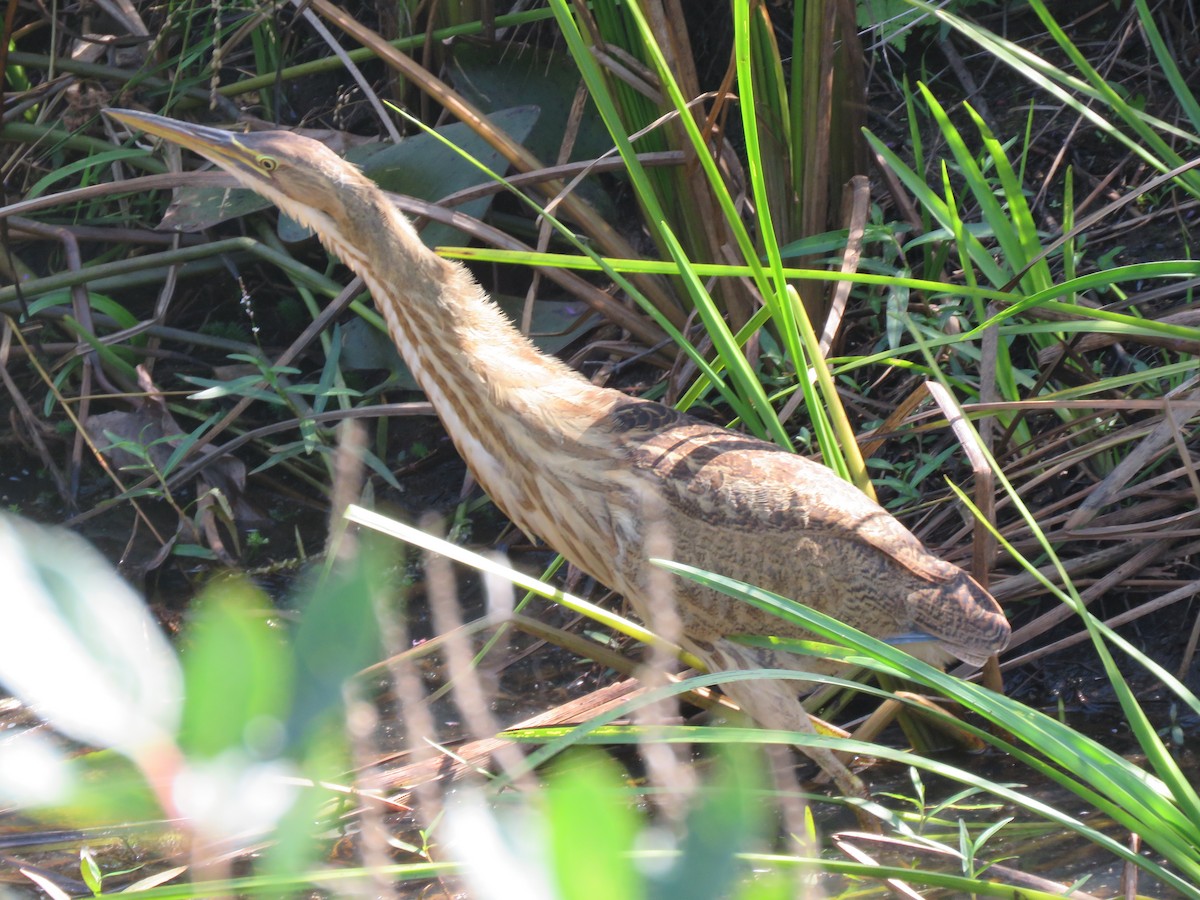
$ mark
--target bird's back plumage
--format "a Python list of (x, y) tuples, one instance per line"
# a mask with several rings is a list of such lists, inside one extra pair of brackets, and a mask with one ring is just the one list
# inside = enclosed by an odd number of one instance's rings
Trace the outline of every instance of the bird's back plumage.
[[(1007, 644), (1008, 625), (997, 603), (962, 570), (934, 556), (890, 513), (825, 467), (766, 442), (705, 423), (659, 404), (626, 398), (595, 426), (607, 432), (651, 493), (662, 501), (663, 518), (678, 561), (752, 583), (821, 611), (883, 639), (924, 633), (950, 655), (977, 664)], [(740, 619), (746, 633), (765, 624), (762, 615), (713, 592), (689, 584), (690, 602), (707, 607), (701, 619), (729, 631)]]

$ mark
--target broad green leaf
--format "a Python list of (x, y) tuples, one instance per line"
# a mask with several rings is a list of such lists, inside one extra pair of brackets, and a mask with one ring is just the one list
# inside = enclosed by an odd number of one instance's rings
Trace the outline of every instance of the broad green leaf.
[[(497, 114), (505, 109), (533, 105), (542, 112), (521, 143), (536, 157), (552, 163), (558, 158), (578, 86), (579, 72), (565, 53), (527, 44), (516, 54), (508, 44), (460, 41), (448, 46), (448, 70), (461, 93), (486, 112)], [(590, 160), (601, 157), (613, 144), (596, 111), (594, 103), (589, 100), (578, 125), (578, 133), (573, 142), (570, 160)]]
[(731, 744), (722, 747), (715, 775), (709, 783), (700, 788), (699, 801), (689, 814), (680, 856), (665, 878), (656, 881), (654, 895), (663, 897), (720, 898), (728, 897), (737, 880), (747, 874), (747, 867), (737, 856), (752, 849), (764, 833), (772, 810), (760, 800), (769, 787), (764, 778), (765, 771), (763, 758), (752, 749)]
[(308, 588), (299, 600), (301, 623), (294, 640), (295, 702), (288, 728), (291, 740), (305, 740), (313, 726), (344, 705), (346, 682), (361, 669), (383, 657), (375, 603), (386, 604), (393, 592), (388, 583), (389, 559), (381, 542), (363, 534), (354, 558)]
[[(64, 787), (59, 797), (37, 799), (34, 804), (39, 816), (50, 822), (70, 823), (74, 827), (108, 826), (162, 818), (163, 810), (141, 771), (125, 756), (111, 750), (102, 750), (62, 759), (59, 775)], [(33, 776), (33, 770), (26, 769), (26, 777)]]
[(271, 759), (282, 749), (292, 690), (292, 665), (284, 634), (268, 622), (272, 608), (267, 598), (245, 582), (232, 580), (214, 584), (197, 600), (197, 611), (186, 633), (183, 661), (187, 691), (179, 743), (191, 760), (212, 759), (228, 751), (242, 751), (248, 758)]
[(90, 848), (85, 845), (80, 851), (80, 873), (85, 885), (95, 894), (100, 894), (102, 890), (103, 874)]
[[(606, 900), (618, 897), (633, 900), (645, 894), (630, 854), (638, 831), (638, 817), (630, 798), (621, 789), (625, 776), (612, 758), (602, 752), (580, 751), (568, 755), (557, 762), (549, 779), (546, 794), (546, 832), (549, 843), (550, 865), (555, 874), (559, 897), (563, 900)], [(697, 896), (684, 894), (663, 894), (660, 896)]]
[(0, 571), (4, 571), (4, 589), (0, 591), (0, 683), (68, 737), (88, 744), (110, 747), (129, 754), (170, 740), (178, 726), (182, 693), (180, 673), (174, 652), (136, 593), (116, 573), (110, 564), (84, 539), (64, 529), (46, 528), (8, 514), (0, 514)]

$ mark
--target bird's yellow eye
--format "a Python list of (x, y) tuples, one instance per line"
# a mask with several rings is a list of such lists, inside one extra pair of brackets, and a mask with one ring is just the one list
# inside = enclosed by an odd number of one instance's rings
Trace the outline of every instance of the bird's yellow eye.
[(257, 165), (265, 172), (271, 172), (277, 169), (279, 164), (277, 159), (273, 157), (264, 155), (257, 158)]

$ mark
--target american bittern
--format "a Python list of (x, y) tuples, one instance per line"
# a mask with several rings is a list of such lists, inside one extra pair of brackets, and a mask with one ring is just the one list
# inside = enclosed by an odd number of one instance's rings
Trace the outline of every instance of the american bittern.
[[(511, 325), (462, 266), (441, 259), (423, 245), (412, 226), (373, 182), (320, 143), (282, 131), (236, 134), (137, 112), (118, 111), (112, 117), (203, 155), (316, 233), (327, 248), (365, 279), (398, 347), (474, 475), (496, 504), (525, 532), (541, 537), (579, 568), (625, 596), (644, 620), (654, 611), (645, 543), (652, 522), (666, 531), (679, 561), (759, 585), (882, 638), (919, 633), (928, 639), (910, 646), (913, 653), (940, 666), (954, 657), (977, 666), (1007, 645), (1010, 627), (996, 601), (963, 571), (935, 557), (891, 515), (828, 469), (776, 446), (696, 420), (668, 407), (593, 385), (559, 361), (541, 353)], [(838, 667), (785, 653), (751, 648), (730, 640), (731, 635), (772, 633), (787, 637), (812, 637), (753, 608), (690, 582), (676, 581), (674, 590), (683, 643), (713, 669), (784, 668), (829, 672)], [(726, 690), (750, 716), (766, 727), (811, 731), (793, 682), (765, 680), (731, 682)], [(861, 785), (828, 750), (809, 753), (848, 792), (862, 793)]]

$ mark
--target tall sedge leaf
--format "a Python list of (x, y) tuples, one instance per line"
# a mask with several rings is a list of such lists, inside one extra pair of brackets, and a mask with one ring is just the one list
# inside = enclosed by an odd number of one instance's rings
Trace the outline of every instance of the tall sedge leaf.
[[(1171, 167), (1181, 164), (1183, 160), (1163, 137), (1163, 132), (1127, 103), (1106, 78), (1093, 67), (1057, 23), (1041, 0), (1031, 0), (1031, 6), (1050, 34), (1087, 81), (1095, 95), (1102, 99), (1137, 136), (1143, 142), (1158, 155), (1161, 165)], [(1198, 181), (1193, 175), (1184, 179), (1195, 190)]]
[[(604, 61), (605, 82), (627, 133), (640, 135), (634, 146), (640, 150), (678, 148), (691, 142), (682, 118), (700, 119), (712, 139), (702, 152), (719, 156), (724, 137), (714, 125), (726, 101), (723, 96), (707, 104), (699, 88), (695, 55), (681, 11), (686, 0), (649, 0), (636, 4), (603, 0), (590, 4), (575, 4), (575, 13), (598, 56)], [(733, 231), (742, 225), (721, 212), (714, 191), (728, 191), (724, 184), (712, 182), (705, 170), (694, 165), (648, 168), (646, 184), (650, 185), (680, 244), (692, 259), (722, 259), (727, 247), (738, 243)], [(735, 280), (722, 280), (710, 288), (733, 328), (740, 329), (759, 305), (751, 285)], [(660, 91), (654, 75), (635, 88), (627, 82), (644, 78), (637, 66), (653, 72), (656, 57), (664, 61), (678, 87), (678, 95), (689, 98), (692, 107), (680, 107), (673, 96)], [(647, 228), (663, 256), (668, 252), (653, 222)], [(640, 27), (639, 16), (649, 24), (648, 30)], [(622, 56), (626, 53), (636, 65), (630, 66)]]
[(825, 402), (824, 406), (817, 400), (817, 393), (809, 378), (807, 369), (799, 374), (799, 386), (803, 393), (812, 424), (823, 451), (822, 456), (825, 463), (843, 478), (851, 481), (870, 497), (875, 498), (874, 489), (850, 425), (837, 393), (829, 369), (821, 352), (819, 340), (800, 297), (792, 286), (787, 285), (784, 295), (794, 310), (794, 317), (802, 339), (806, 358), (810, 361)]
[(667, 247), (674, 260), (695, 308), (727, 370), (741, 397), (747, 398), (749, 402), (735, 407), (744, 422), (753, 430), (761, 430), (763, 423), (775, 415), (763, 388), (725, 321), (687, 259), (681, 246), (667, 223), (662, 221), (659, 226)]
[[(1003, 170), (1002, 185), (1010, 208), (1007, 214), (996, 197), (996, 193), (968, 148), (966, 142), (945, 111), (925, 85), (919, 84), (919, 88), (953, 155), (959, 172), (965, 179), (974, 200), (979, 206), (982, 220), (989, 226), (999, 245), (1007, 268), (1002, 274), (1006, 283), (1012, 273), (1019, 271), (1038, 253), (1037, 232), (1014, 175), (998, 143), (992, 138), (989, 149), (996, 151), (992, 157), (999, 170)], [(1024, 276), (1023, 285), (1027, 292), (1044, 289), (1050, 282), (1050, 274), (1043, 259), (1037, 268)], [(967, 108), (980, 128), (986, 144), (990, 136), (982, 121)], [(1026, 253), (1031, 242), (1034, 249)]]
[[(743, 223), (711, 151), (670, 68), (653, 38), (653, 31), (636, 3), (627, 7), (640, 32), (648, 55), (662, 86), (679, 115), (679, 120), (723, 216), (728, 223), (743, 259), (750, 267), (755, 285), (778, 323), (790, 356), (795, 350), (794, 337), (786, 326), (790, 319), (789, 313), (782, 310), (775, 298), (767, 272), (759, 261), (758, 253), (748, 232)], [(791, 447), (790, 439), (773, 414), (766, 423), (773, 439), (782, 446)], [(739, 0), (734, 9), (735, 27), (746, 15), (744, 0)], [(798, 372), (803, 364), (798, 357), (792, 356)]]
[[(759, 235), (774, 283), (774, 291), (765, 297), (797, 369), (797, 374), (823, 458), (833, 470), (873, 495), (873, 489), (850, 425), (822, 357), (814, 328), (808, 317), (808, 308), (802, 303), (786, 280), (769, 197), (769, 189), (759, 140), (760, 130), (753, 61), (750, 0), (739, 0), (734, 9), (735, 54), (748, 172), (760, 225)], [(809, 382), (807, 362), (816, 369), (824, 405), (819, 404)]]
[[(680, 122), (706, 176), (723, 215), (729, 223), (743, 257), (751, 269), (755, 283), (767, 303), (777, 302), (772, 311), (773, 315), (780, 323), (782, 332), (787, 333), (783, 326), (790, 320), (790, 312), (782, 309), (771, 290), (766, 271), (758, 261), (758, 253), (744, 225), (711, 152), (693, 116), (688, 110), (688, 104), (661, 52), (653, 40), (653, 32), (635, 3), (628, 7), (639, 29), (655, 71), (676, 110), (680, 112)], [(747, 0), (738, 0), (734, 7), (735, 29), (743, 28), (749, 13)]]
[[(620, 259), (595, 256), (510, 251), (478, 247), (474, 248), (441, 248), (443, 255), (452, 258), (472, 261), (507, 262), (548, 267), (568, 268), (583, 271), (601, 271), (619, 276), (625, 272), (673, 274), (677, 268), (675, 262), (641, 259)], [(950, 285), (943, 281), (861, 271), (853, 275), (825, 270), (787, 267), (782, 270), (787, 279), (823, 279), (829, 281), (850, 280), (871, 286), (888, 287), (900, 286), (935, 293), (952, 293), (973, 298), (1001, 300), (1007, 302), (1017, 299), (1017, 295), (1011, 292), (976, 286)], [(691, 262), (692, 269), (701, 277), (749, 277), (752, 273), (750, 266)]]
[[(765, 274), (721, 176), (674, 77), (654, 39), (653, 33), (637, 6), (633, 4), (628, 7), (662, 87), (680, 114), (679, 120), (711, 185), (723, 215), (731, 225), (736, 241), (752, 271), (756, 283), (765, 295), (770, 292)], [(563, 0), (551, 0), (560, 27), (613, 138), (650, 218), (656, 227), (667, 219), (645, 177), (645, 171), (624, 134), (622, 124), (616, 110), (604, 89), (604, 79), (594, 59), (588, 51), (573, 15)], [(760, 410), (767, 433), (774, 441), (785, 447), (792, 446), (789, 437), (772, 409)]]
[(996, 220), (989, 219), (995, 232), (998, 224), (1011, 222), (1013, 239), (1019, 252), (1005, 252), (1006, 260), (1011, 268), (1026, 270), (1022, 280), (1035, 289), (1043, 289), (1051, 284), (1053, 279), (1047, 262), (1044, 256), (1036, 222), (1025, 198), (1024, 186), (1010, 163), (1003, 147), (976, 111), (968, 103), (963, 106), (979, 131), (984, 146), (1000, 180), (1000, 185), (1007, 212), (1005, 217), (1003, 210), (996, 210)]
[(1112, 323), (1143, 332), (1192, 340), (1200, 340), (1200, 328), (1149, 320), (1130, 315), (1059, 301), (1057, 297), (1090, 291), (1141, 279), (1174, 278), (1200, 275), (1200, 261), (1173, 260), (1140, 263), (1124, 266), (1117, 266), (1079, 276), (1017, 300), (995, 314), (991, 320), (967, 333), (972, 337), (977, 336), (981, 328), (1019, 315), (1031, 307), (1041, 307), (1050, 311), (1068, 314), (1081, 319)]
[[(1183, 159), (1162, 135), (1171, 135), (1194, 146), (1200, 138), (1132, 107), (1119, 96), (1098, 72), (1091, 67), (1039, 0), (1031, 0), (1031, 6), (1045, 25), (1047, 30), (1076, 66), (1086, 74), (1083, 79), (1071, 75), (1049, 62), (1046, 57), (1035, 54), (982, 28), (921, 0), (906, 0), (909, 4), (922, 9), (978, 44), (986, 51), (1055, 97), (1058, 102), (1069, 108), (1158, 171), (1166, 172), (1182, 164)], [(1193, 196), (1200, 196), (1200, 176), (1193, 172), (1181, 173), (1179, 184)], [(1134, 134), (1128, 134), (1099, 112), (1096, 101), (1109, 108)]]
[(1193, 92), (1192, 87), (1180, 71), (1173, 52), (1164, 39), (1156, 23), (1146, 0), (1135, 0), (1135, 5), (1143, 31), (1153, 50), (1158, 64), (1171, 86), (1175, 96), (1194, 129), (1200, 132), (1200, 103)]
[[(865, 119), (865, 62), (856, 26), (855, 4), (846, 0), (799, 0), (793, 6), (791, 86), (789, 90), (794, 206), (787, 214), (797, 219), (797, 227), (790, 237), (808, 237), (837, 226), (842, 191), (854, 176), (865, 174), (869, 169), (861, 134)], [(828, 312), (827, 297), (803, 297), (810, 316), (820, 331)], [(813, 286), (800, 285), (801, 294), (811, 293)]]
[[(745, 80), (744, 70), (747, 62), (756, 97), (753, 111), (757, 126), (756, 137), (761, 149), (755, 152), (747, 151), (751, 164), (761, 169), (768, 207), (773, 213), (779, 243), (787, 243), (802, 235), (800, 217), (801, 208), (794, 179), (798, 135), (793, 133), (792, 112), (793, 108), (783, 67), (784, 56), (777, 42), (774, 24), (765, 5), (757, 4), (751, 7), (748, 25), (749, 40), (743, 41), (737, 31), (741, 19), (735, 21), (735, 50), (739, 83)], [(741, 110), (743, 129), (747, 123), (746, 111)], [(800, 65), (800, 60), (793, 58), (793, 66)], [(740, 100), (747, 100), (739, 88)]]
[[(949, 232), (953, 231), (954, 223), (946, 204), (928, 184), (923, 176), (905, 163), (880, 139), (869, 132), (865, 135), (873, 150), (880, 155), (906, 188), (932, 216), (939, 226)], [(964, 235), (966, 250), (972, 262), (991, 284), (999, 286), (1005, 284), (1007, 279), (1004, 271), (975, 235), (968, 231)], [(943, 283), (939, 287), (944, 289), (948, 286)]]

